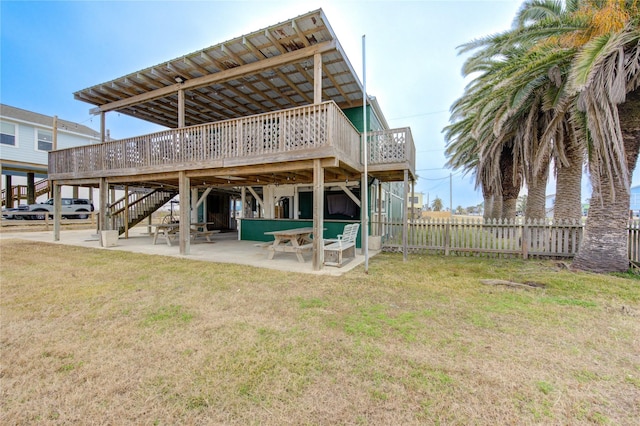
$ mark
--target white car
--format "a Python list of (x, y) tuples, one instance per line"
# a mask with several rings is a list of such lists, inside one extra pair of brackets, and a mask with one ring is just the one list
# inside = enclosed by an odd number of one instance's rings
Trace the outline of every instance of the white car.
[[(88, 218), (90, 212), (94, 211), (94, 207), (90, 200), (77, 198), (62, 198), (62, 216), (66, 218), (73, 218), (84, 219)], [(51, 218), (54, 211), (53, 197), (42, 203), (28, 205), (28, 211), (39, 213), (31, 216), (30, 219), (44, 219), (47, 212), (49, 212)]]

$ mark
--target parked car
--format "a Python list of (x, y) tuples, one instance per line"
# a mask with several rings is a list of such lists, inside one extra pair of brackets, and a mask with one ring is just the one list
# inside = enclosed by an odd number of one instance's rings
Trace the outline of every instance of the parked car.
[(26, 205), (19, 205), (18, 207), (14, 208), (10, 208), (4, 209), (3, 207), (2, 213), (2, 217), (6, 219), (17, 219), (17, 220), (25, 218), (25, 216), (21, 215), (16, 215), (12, 213), (15, 212), (21, 212), (28, 211), (28, 206)]
[[(90, 212), (94, 211), (94, 207), (90, 200), (78, 198), (62, 198), (62, 217), (67, 218), (73, 218), (84, 219), (88, 218)], [(27, 206), (29, 211), (38, 213), (28, 217), (31, 219), (44, 219), (48, 211), (50, 217), (53, 217), (54, 207), (54, 199), (50, 198), (46, 202), (37, 204), (31, 204)]]

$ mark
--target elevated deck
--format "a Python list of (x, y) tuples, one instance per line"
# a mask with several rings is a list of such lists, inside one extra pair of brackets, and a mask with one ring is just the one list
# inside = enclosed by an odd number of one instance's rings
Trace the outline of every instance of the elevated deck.
[[(314, 160), (322, 160), (327, 182), (359, 179), (363, 169), (360, 134), (333, 101), (212, 123), (168, 130), (132, 138), (50, 152), (49, 157), (49, 176), (51, 180), (72, 184), (77, 180), (86, 184), (94, 179), (107, 178), (112, 183), (144, 182), (176, 185), (179, 172), (187, 172), (194, 185), (238, 186), (281, 182), (313, 183), (312, 169)], [(415, 171), (415, 149), (409, 128), (368, 133), (369, 174), (385, 181), (402, 181), (405, 169), (413, 178)]]

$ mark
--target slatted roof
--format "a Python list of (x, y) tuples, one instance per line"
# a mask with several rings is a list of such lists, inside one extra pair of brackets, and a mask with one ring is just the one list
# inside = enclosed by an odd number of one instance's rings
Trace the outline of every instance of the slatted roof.
[[(184, 89), (185, 126), (189, 126), (269, 112), (314, 103), (314, 54), (322, 53), (322, 101), (332, 100), (342, 108), (362, 106), (362, 86), (328, 22), (322, 10), (319, 9), (255, 32), (236, 38), (74, 93), (75, 98), (97, 106), (92, 112), (115, 111), (171, 128), (178, 127), (178, 89)], [(185, 82), (177, 83), (180, 78)]]

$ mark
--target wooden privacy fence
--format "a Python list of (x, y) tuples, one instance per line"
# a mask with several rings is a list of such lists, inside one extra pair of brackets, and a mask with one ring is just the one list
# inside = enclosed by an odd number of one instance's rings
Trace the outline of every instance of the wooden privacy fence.
[[(582, 237), (583, 225), (582, 221), (526, 220), (494, 220), (484, 221), (480, 219), (418, 219), (409, 221), (406, 246), (409, 252), (434, 252), (449, 255), (474, 255), (508, 257), (571, 258), (576, 254)], [(372, 229), (378, 229), (382, 238), (383, 251), (402, 251), (405, 246), (403, 236), (403, 227), (401, 222), (390, 222), (378, 223), (372, 222)], [(629, 222), (629, 259), (636, 262), (640, 261), (640, 221)]]

